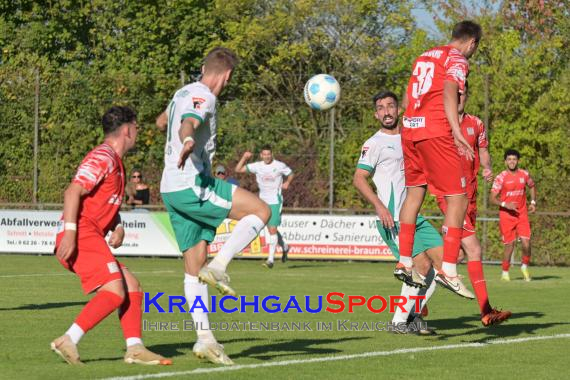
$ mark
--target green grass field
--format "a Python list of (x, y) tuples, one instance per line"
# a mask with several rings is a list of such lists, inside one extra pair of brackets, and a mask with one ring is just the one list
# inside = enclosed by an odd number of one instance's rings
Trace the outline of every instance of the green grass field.
[[(116, 315), (112, 315), (84, 337), (79, 346), (82, 359), (87, 365), (80, 368), (67, 365), (49, 349), (49, 341), (65, 332), (87, 300), (80, 290), (78, 279), (64, 270), (53, 257), (2, 255), (0, 271), (0, 324), (1, 330), (0, 379), (40, 379), (130, 377), (144, 379), (149, 375), (173, 373), (171, 378), (249, 378), (294, 379), (324, 377), (329, 379), (360, 378), (451, 378), (501, 378), (548, 379), (567, 378), (567, 362), (570, 349), (570, 307), (567, 301), (570, 289), (570, 268), (532, 267), (533, 282), (524, 283), (517, 267), (511, 269), (511, 283), (499, 282), (500, 266), (485, 266), (492, 306), (509, 309), (514, 313), (512, 319), (501, 326), (485, 328), (480, 324), (477, 303), (459, 298), (440, 287), (430, 302), (429, 326), (437, 328), (438, 335), (432, 337), (402, 336), (380, 331), (255, 331), (216, 331), (217, 339), (225, 345), (227, 353), (237, 364), (231, 369), (199, 361), (191, 355), (196, 333), (189, 331), (146, 331), (143, 338), (148, 348), (173, 359), (174, 365), (167, 367), (145, 367), (123, 363), (124, 344)], [(325, 295), (331, 291), (368, 296), (379, 294), (385, 297), (399, 294), (400, 284), (391, 275), (393, 263), (325, 262), (279, 262), (272, 271), (262, 268), (259, 261), (233, 261), (229, 271), (235, 288), (241, 295), (282, 296)], [(183, 295), (182, 260), (171, 259), (129, 258), (121, 260), (139, 277), (145, 291), (152, 294)], [(353, 313), (332, 314), (324, 311), (318, 314), (279, 313), (211, 314), (210, 320), (214, 322), (250, 321), (255, 322), (310, 322), (314, 330), (317, 322), (334, 322), (347, 319), (353, 322), (389, 321), (392, 316), (386, 312), (376, 315), (361, 307)], [(191, 319), (190, 314), (160, 314), (154, 309), (142, 318), (154, 322), (179, 322)], [(466, 275), (465, 265), (459, 271)]]

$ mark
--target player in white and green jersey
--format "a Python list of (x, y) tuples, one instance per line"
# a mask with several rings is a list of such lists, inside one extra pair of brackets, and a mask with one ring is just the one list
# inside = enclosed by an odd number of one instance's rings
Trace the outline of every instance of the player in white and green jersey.
[[(184, 290), (190, 309), (199, 298), (207, 307), (208, 303), (208, 285), (215, 286), (222, 294), (237, 295), (229, 285), (229, 278), (225, 272), (230, 260), (254, 239), (264, 227), (270, 217), (270, 211), (266, 204), (253, 194), (225, 181), (211, 177), (211, 165), (216, 147), (216, 98), (228, 83), (238, 59), (231, 50), (224, 48), (213, 48), (206, 57), (202, 69), (202, 79), (178, 90), (166, 110), (157, 120), (157, 126), (161, 129), (166, 129), (165, 162), (161, 183), (161, 194), (169, 215), (178, 245), (184, 257), (185, 271)], [(199, 337), (193, 349), (195, 356), (207, 359), (215, 363), (228, 365), (233, 363), (225, 354), (222, 346), (218, 344), (209, 327), (208, 313), (198, 306), (190, 310)], [(213, 260), (207, 266), (207, 245), (214, 239), (216, 230), (225, 218), (230, 218), (238, 221), (231, 235)]]
[[(251, 173), (256, 175), (256, 179), (259, 189), (259, 195), (260, 199), (267, 203), (271, 210), (271, 217), (267, 224), (269, 235), (269, 258), (263, 265), (271, 270), (274, 263), (274, 257), (279, 238), (278, 229), (281, 223), (281, 214), (283, 201), (282, 194), (282, 190), (287, 190), (293, 179), (293, 171), (284, 163), (274, 159), (271, 146), (269, 145), (264, 145), (261, 150), (260, 155), (261, 160), (253, 163), (245, 164), (253, 155), (250, 151), (245, 152), (235, 168), (236, 173)], [(288, 248), (284, 241), (281, 245), (283, 250), (282, 261), (286, 262)], [(282, 181), (285, 176), (286, 180)]]
[[(374, 206), (377, 216), (377, 229), (395, 257), (399, 259), (399, 224), (398, 219), (400, 209), (406, 196), (403, 155), (400, 132), (398, 126), (398, 101), (395, 94), (387, 90), (378, 94), (373, 98), (375, 107), (375, 117), (380, 123), (380, 129), (370, 138), (363, 145), (353, 180), (353, 184), (366, 199)], [(403, 283), (401, 294), (410, 300), (409, 296), (421, 294), (426, 296), (423, 307), (435, 289), (433, 265), (440, 268), (443, 254), (443, 242), (440, 235), (430, 223), (422, 216), (418, 216), (416, 224), (416, 231), (413, 249), (414, 273), (417, 282), (424, 283), (425, 288), (421, 290), (412, 283)], [(413, 300), (408, 302), (405, 308), (408, 312), (397, 310), (394, 316), (393, 323), (403, 323), (407, 320), (409, 311), (413, 309), (414, 304)], [(376, 189), (376, 194), (369, 184), (367, 179), (371, 176)], [(428, 334), (432, 331), (420, 331), (420, 333)]]

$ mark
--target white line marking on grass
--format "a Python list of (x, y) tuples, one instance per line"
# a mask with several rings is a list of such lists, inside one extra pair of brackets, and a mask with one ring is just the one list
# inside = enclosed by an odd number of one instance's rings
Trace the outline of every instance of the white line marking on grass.
[[(48, 273), (44, 274), (26, 274), (4, 275), (0, 275), (0, 278), (9, 278), (30, 277), (37, 277), (60, 276), (67, 276), (72, 274), (70, 273)], [(131, 273), (138, 274), (152, 274), (171, 273), (175, 273), (175, 271), (171, 270), (165, 270), (161, 271), (139, 271), (133, 272)]]
[(291, 360), (257, 364), (241, 365), (211, 368), (200, 368), (186, 371), (155, 373), (157, 374), (144, 374), (132, 376), (106, 378), (102, 380), (138, 380), (197, 374), (226, 372), (247, 369), (251, 369), (292, 365), (297, 364), (305, 364), (356, 359), (383, 356), (389, 356), (399, 354), (405, 354), (432, 351), (445, 350), (451, 350), (461, 348), (476, 348), (485, 347), (490, 345), (509, 344), (532, 341), (570, 338), (570, 334), (558, 334), (556, 335), (530, 337), (510, 339), (500, 339), (487, 341), (483, 343), (467, 343), (436, 346), (408, 348), (389, 351), (382, 351), (368, 352), (357, 354), (343, 355), (305, 359)]

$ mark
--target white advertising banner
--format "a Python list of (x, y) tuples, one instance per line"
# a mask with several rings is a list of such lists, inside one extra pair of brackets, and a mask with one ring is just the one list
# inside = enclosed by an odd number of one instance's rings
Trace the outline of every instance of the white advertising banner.
[[(283, 239), (289, 246), (289, 258), (309, 259), (394, 260), (393, 256), (376, 229), (374, 216), (349, 216), (284, 214), (279, 231)], [(57, 224), (61, 216), (59, 211), (0, 210), (0, 252), (9, 253), (53, 253)], [(167, 212), (120, 212), (126, 232), (123, 247), (112, 251), (117, 255), (126, 256), (176, 256), (180, 255)], [(266, 257), (268, 253), (267, 230), (264, 230), (240, 256), (245, 257)], [(228, 238), (236, 223), (228, 219), (218, 227), (216, 237), (210, 246), (210, 254), (215, 255)], [(278, 246), (277, 258), (282, 249)]]

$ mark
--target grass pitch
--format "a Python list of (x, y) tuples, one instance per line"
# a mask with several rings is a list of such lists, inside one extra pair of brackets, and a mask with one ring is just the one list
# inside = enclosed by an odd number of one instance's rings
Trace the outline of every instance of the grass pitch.
[[(548, 379), (567, 378), (567, 362), (570, 349), (570, 307), (567, 301), (570, 288), (570, 268), (530, 268), (534, 281), (525, 284), (517, 266), (511, 269), (511, 283), (499, 282), (500, 266), (484, 266), (492, 306), (511, 310), (514, 316), (501, 326), (482, 328), (476, 302), (462, 299), (439, 287), (430, 303), (429, 326), (437, 328), (438, 335), (431, 337), (403, 336), (381, 331), (343, 331), (336, 328), (337, 321), (365, 322), (390, 321), (390, 313), (374, 314), (361, 306), (353, 312), (308, 314), (254, 312), (227, 314), (218, 312), (210, 316), (211, 322), (309, 322), (314, 330), (317, 322), (333, 322), (333, 331), (219, 331), (215, 335), (238, 366), (231, 370), (200, 361), (191, 355), (196, 333), (192, 331), (145, 331), (143, 338), (148, 348), (173, 359), (174, 365), (167, 367), (145, 367), (123, 363), (124, 345), (117, 316), (112, 315), (84, 337), (79, 346), (82, 359), (87, 365), (81, 368), (68, 366), (49, 349), (50, 340), (64, 333), (88, 299), (81, 292), (78, 279), (63, 269), (53, 257), (2, 255), (0, 271), (0, 379), (98, 379), (114, 377), (153, 378), (153, 374), (169, 378), (244, 378), (299, 379), (389, 378), (495, 378)], [(301, 301), (305, 295), (315, 296), (335, 292), (369, 297), (377, 293), (385, 297), (399, 294), (400, 284), (392, 276), (393, 263), (327, 262), (277, 262), (273, 270), (262, 269), (260, 261), (233, 261), (229, 270), (235, 290), (248, 297), (274, 295), (287, 299), (293, 294)], [(137, 275), (145, 291), (152, 294), (183, 295), (183, 264), (179, 259), (122, 258), (123, 262)], [(158, 314), (154, 308), (142, 318), (148, 322), (175, 322), (182, 326), (182, 321), (191, 319), (190, 314)], [(167, 306), (164, 295), (160, 303)], [(466, 275), (465, 265), (459, 271)]]

